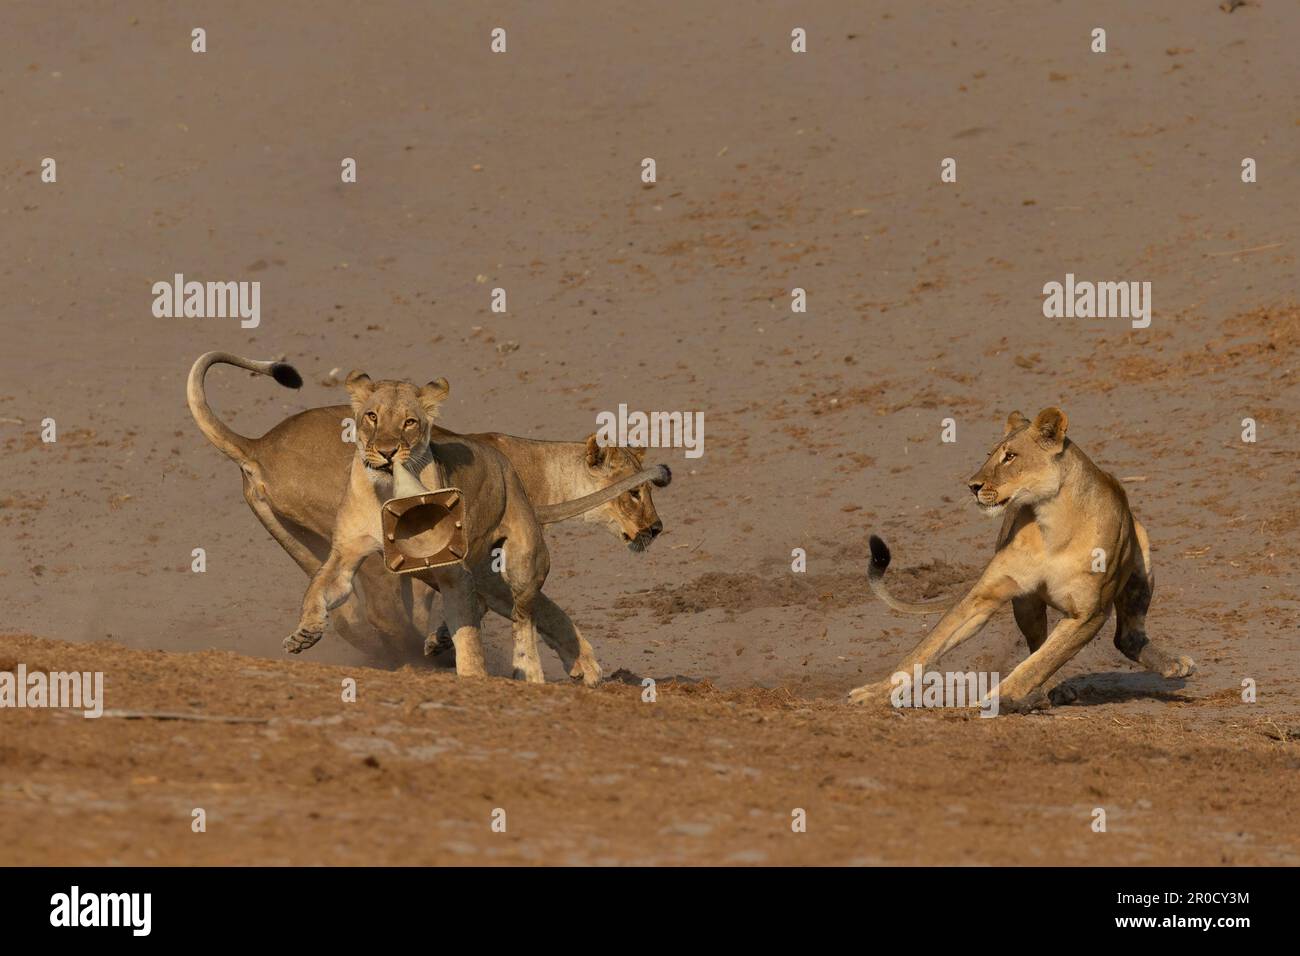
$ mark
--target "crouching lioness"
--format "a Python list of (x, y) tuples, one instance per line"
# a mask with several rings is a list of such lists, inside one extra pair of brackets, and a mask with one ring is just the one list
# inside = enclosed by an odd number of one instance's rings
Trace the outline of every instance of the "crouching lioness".
[[(1045, 702), (1044, 683), (1098, 633), (1113, 605), (1118, 620), (1114, 643), (1126, 657), (1165, 677), (1185, 677), (1196, 667), (1189, 657), (1165, 652), (1148, 640), (1144, 619), (1152, 597), (1154, 582), (1146, 530), (1132, 516), (1124, 489), (1114, 477), (1097, 467), (1066, 435), (1068, 417), (1058, 408), (1048, 407), (1031, 422), (1016, 411), (1007, 419), (1004, 436), (968, 485), (980, 508), (987, 515), (1004, 515), (993, 558), (969, 592), (959, 600), (910, 604), (893, 599), (881, 580), (891, 557), (882, 540), (872, 537), (871, 589), (893, 609), (906, 613), (928, 613), (949, 608), (934, 629), (897, 667), (895, 673), (913, 675), (918, 664), (924, 674), (941, 656), (980, 631), (992, 614), (1010, 600), (1016, 621), (1032, 653), (990, 692), (1002, 710), (1024, 710)], [(855, 703), (887, 703), (894, 684), (884, 682), (856, 688), (849, 697)], [(1049, 605), (1063, 615), (1049, 633), (1046, 625)]]

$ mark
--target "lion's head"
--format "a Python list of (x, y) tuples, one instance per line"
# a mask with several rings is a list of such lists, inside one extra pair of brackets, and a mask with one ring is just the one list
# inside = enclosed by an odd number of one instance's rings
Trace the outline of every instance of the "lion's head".
[(376, 477), (380, 474), (391, 475), (394, 463), (404, 463), (413, 455), (420, 457), (428, 446), (431, 426), (437, 415), (439, 407), (450, 390), (445, 379), (439, 378), (423, 386), (417, 386), (407, 382), (385, 380), (374, 383), (364, 372), (354, 371), (347, 376), (346, 387), (350, 395), (356, 430), (358, 451), (367, 470)]
[[(631, 552), (643, 552), (662, 530), (662, 524), (652, 500), (650, 483), (646, 483), (622, 494), (613, 500), (587, 513), (586, 520), (600, 521), (616, 534), (621, 535)], [(639, 448), (615, 447), (603, 447), (598, 443), (596, 435), (592, 434), (586, 440), (585, 466), (594, 488), (604, 487), (641, 470), (646, 450)]]
[(1050, 499), (1056, 495), (1061, 485), (1061, 457), (1066, 446), (1067, 415), (1055, 406), (1042, 410), (1032, 422), (1017, 411), (1008, 416), (1002, 440), (995, 446), (981, 469), (968, 480), (968, 485), (982, 511), (990, 516), (1000, 514), (1008, 504), (1030, 505)]

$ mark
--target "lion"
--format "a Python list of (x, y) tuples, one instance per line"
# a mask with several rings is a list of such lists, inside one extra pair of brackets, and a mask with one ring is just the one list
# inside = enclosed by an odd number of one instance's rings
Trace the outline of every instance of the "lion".
[[(1066, 434), (1069, 419), (1058, 407), (1047, 407), (1031, 422), (1017, 411), (1008, 416), (1003, 436), (967, 485), (982, 513), (1003, 518), (994, 556), (965, 597), (911, 604), (893, 599), (882, 581), (891, 556), (884, 542), (872, 535), (871, 589), (895, 611), (925, 614), (947, 609), (935, 628), (894, 670), (910, 677), (917, 665), (926, 673), (943, 655), (979, 632), (994, 612), (1010, 600), (1017, 624), (1028, 644), (1030, 655), (989, 693), (1001, 709), (1014, 712), (1071, 700), (1073, 695), (1058, 687), (1051, 695), (1043, 694), (1043, 684), (1099, 632), (1113, 606), (1116, 616), (1115, 646), (1128, 658), (1169, 679), (1189, 676), (1196, 669), (1192, 658), (1159, 649), (1146, 634), (1145, 617), (1153, 595), (1154, 581), (1147, 530), (1133, 517), (1122, 483), (1094, 464)], [(854, 703), (881, 703), (889, 699), (890, 681), (861, 686), (849, 694)], [(1048, 633), (1048, 606), (1064, 615)]]
[[(365, 557), (383, 553), (382, 502), (394, 497), (394, 470), (408, 467), (426, 487), (459, 487), (464, 493), (464, 524), (468, 547), (460, 563), (417, 571), (414, 575), (441, 592), (460, 677), (487, 677), (479, 635), (484, 604), (511, 618), (514, 641), (514, 677), (534, 683), (545, 682), (538, 650), (534, 609), (549, 571), (549, 556), (533, 506), (509, 461), (496, 449), (438, 428), (433, 422), (449, 388), (444, 378), (419, 387), (405, 381), (372, 381), (367, 374), (354, 370), (345, 380), (357, 425), (357, 440), (348, 485), (338, 509), (328, 557), (312, 578), (304, 597), (298, 627), (283, 643), (289, 653), (302, 653), (322, 638), (329, 610), (343, 603), (350, 593), (355, 572)], [(602, 675), (589, 644), (573, 631), (552, 642), (570, 675), (594, 686)], [(497, 571), (493, 566), (496, 549), (510, 556)], [(426, 653), (433, 650), (435, 637), (426, 639)]]
[[(522, 438), (499, 433), (475, 433), (464, 437), (493, 446), (504, 454), (518, 473), (530, 500), (537, 506), (546, 507), (595, 494), (603, 494), (608, 487), (643, 472), (644, 448), (600, 446), (594, 433), (582, 442), (549, 441)], [(661, 533), (663, 526), (651, 496), (652, 480), (645, 482), (582, 514), (584, 520), (603, 524), (610, 533), (620, 538), (631, 553), (644, 553)], [(447, 624), (443, 622), (436, 629), (437, 641), (431, 657), (444, 664), (453, 650)], [(549, 511), (539, 517), (544, 525), (560, 521), (572, 515)], [(377, 568), (385, 584), (395, 577)], [(659, 465), (663, 473), (672, 478), (667, 466)]]
[[(344, 420), (354, 416), (351, 405), (316, 408), (289, 417), (258, 440), (236, 434), (209, 409), (203, 385), (206, 372), (213, 364), (229, 364), (271, 377), (286, 387), (301, 387), (301, 376), (287, 363), (256, 361), (212, 351), (200, 357), (191, 369), (187, 389), (189, 406), (198, 426), (212, 444), (241, 466), (245, 500), (271, 535), (309, 576), (316, 574), (328, 553), (338, 505), (349, 482), (353, 446), (342, 441)], [(652, 483), (668, 484), (672, 475), (664, 465), (650, 471), (640, 471), (643, 450), (599, 447), (593, 437), (586, 442), (543, 442), (490, 433), (460, 437), (490, 445), (508, 456), (544, 524), (578, 515), (607, 524), (635, 552), (643, 552), (663, 529), (651, 496)], [(432, 614), (434, 591), (409, 576), (391, 574), (376, 556), (365, 558), (353, 582), (362, 595), (352, 595), (330, 615), (337, 632), (349, 643), (370, 656), (396, 663), (424, 660), (425, 637), (435, 630)], [(575, 642), (581, 637), (567, 615), (542, 593), (535, 604), (536, 622), (545, 640)], [(509, 612), (502, 604), (492, 610)]]

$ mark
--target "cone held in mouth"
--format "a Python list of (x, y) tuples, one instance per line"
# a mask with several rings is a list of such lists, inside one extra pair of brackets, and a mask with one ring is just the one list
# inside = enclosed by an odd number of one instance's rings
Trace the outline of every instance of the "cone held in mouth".
[(404, 574), (458, 563), (466, 556), (468, 545), (464, 522), (464, 497), (459, 488), (428, 489), (410, 466), (422, 467), (426, 463), (414, 462), (396, 465), (393, 470), (393, 497), (382, 505), (384, 565), (393, 573)]

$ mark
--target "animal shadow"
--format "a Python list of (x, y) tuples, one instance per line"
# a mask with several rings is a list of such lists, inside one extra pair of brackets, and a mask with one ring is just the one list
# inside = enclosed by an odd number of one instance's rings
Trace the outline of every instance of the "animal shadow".
[(1182, 678), (1165, 678), (1157, 674), (1142, 672), (1111, 671), (1078, 675), (1061, 682), (1053, 690), (1053, 698), (1063, 693), (1077, 695), (1065, 706), (1092, 706), (1138, 700), (1150, 700), (1168, 702), (1185, 702), (1192, 699), (1180, 693), (1188, 682)]

